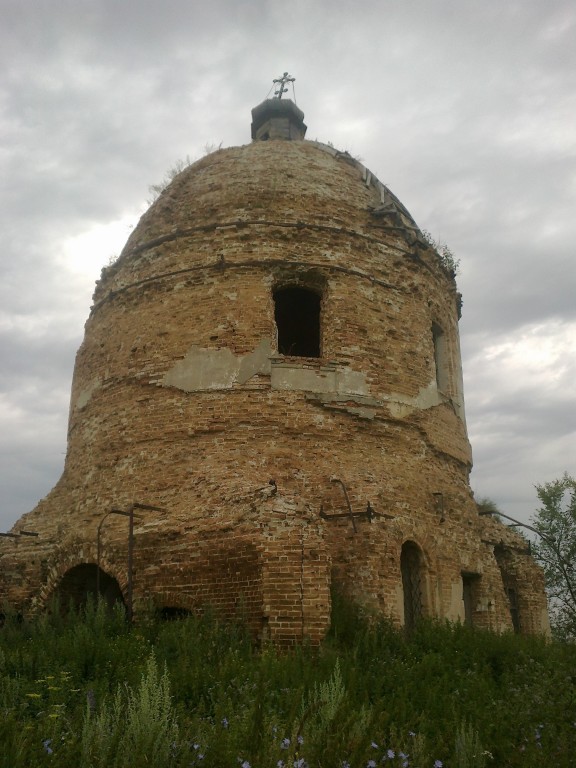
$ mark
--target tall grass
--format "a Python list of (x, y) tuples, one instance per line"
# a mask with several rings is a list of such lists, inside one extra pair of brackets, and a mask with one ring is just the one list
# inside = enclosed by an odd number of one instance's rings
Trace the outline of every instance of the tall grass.
[(366, 621), (352, 607), (336, 601), (332, 631), (320, 649), (301, 647), (282, 652), (270, 646), (255, 649), (242, 628), (222, 624), (210, 615), (164, 623), (151, 619), (129, 628), (121, 613), (109, 615), (102, 607), (89, 606), (81, 614), (62, 617), (56, 610), (31, 622), (9, 617), (0, 632), (0, 768), (27, 768), (50, 765), (66, 768), (128, 768), (132, 766), (234, 768), (373, 768), (380, 766), (411, 768), (456, 768), (573, 766), (576, 749), (576, 649), (570, 645), (548, 644), (538, 639), (475, 632), (463, 627), (424, 622), (409, 638), (385, 622)]

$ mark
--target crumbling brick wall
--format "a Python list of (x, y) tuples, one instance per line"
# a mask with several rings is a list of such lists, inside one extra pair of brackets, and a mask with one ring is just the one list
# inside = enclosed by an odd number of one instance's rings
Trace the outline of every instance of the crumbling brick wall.
[[(270, 141), (214, 152), (180, 174), (139, 222), (117, 262), (103, 271), (76, 363), (71, 398), (67, 456), (63, 476), (51, 494), (17, 524), (40, 532), (35, 541), (3, 543), (3, 597), (24, 604), (48, 598), (69, 562), (62, 552), (75, 552), (75, 562), (93, 562), (96, 532), (103, 515), (112, 508), (128, 509), (136, 499), (164, 510), (142, 514), (135, 527), (134, 594), (136, 609), (151, 599), (163, 607), (193, 609), (209, 604), (229, 618), (242, 612), (255, 635), (287, 643), (307, 637), (319, 642), (330, 622), (330, 580), (335, 579), (354, 599), (402, 624), (407, 608), (402, 552), (420, 552), (414, 593), (423, 613), (501, 630), (513, 628), (500, 567), (468, 486), (471, 456), (465, 425), (458, 332), (459, 296), (451, 273), (424, 239), (405, 208), (368, 170), (346, 154), (311, 141)], [(319, 296), (319, 355), (279, 355), (274, 292), (294, 286)], [(539, 570), (529, 557), (516, 568), (523, 631), (546, 631), (545, 599)], [(102, 566), (125, 594), (126, 525), (119, 517), (104, 528)], [(465, 606), (464, 583), (473, 584)], [(503, 527), (498, 539), (514, 536)]]

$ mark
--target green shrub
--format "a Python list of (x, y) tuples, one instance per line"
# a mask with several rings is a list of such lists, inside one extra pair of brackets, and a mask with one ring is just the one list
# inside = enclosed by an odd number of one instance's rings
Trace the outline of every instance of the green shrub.
[(103, 703), (98, 714), (94, 714), (95, 705), (89, 700), (86, 708), (81, 741), (81, 767), (86, 768), (126, 768), (137, 765), (146, 765), (159, 768), (170, 764), (172, 745), (176, 744), (178, 731), (173, 712), (168, 676), (166, 670), (160, 676), (154, 654), (148, 659), (137, 690), (120, 685), (111, 703)]

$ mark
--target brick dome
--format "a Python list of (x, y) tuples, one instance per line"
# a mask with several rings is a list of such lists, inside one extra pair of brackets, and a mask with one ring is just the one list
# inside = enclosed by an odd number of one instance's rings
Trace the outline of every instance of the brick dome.
[[(144, 215), (129, 240), (113, 272), (121, 274), (125, 268), (135, 269), (141, 255), (155, 247), (155, 266), (171, 268), (170, 249), (158, 250), (158, 240), (172, 243), (183, 238), (197, 238), (201, 232), (218, 234), (221, 226), (254, 227), (250, 234), (260, 238), (272, 227), (308, 226), (318, 228), (324, 238), (333, 232), (370, 240), (383, 240), (383, 222), (388, 221), (419, 234), (413, 219), (395, 196), (366, 169), (349, 155), (317, 142), (299, 141), (272, 141), (219, 150), (198, 161), (179, 174)], [(97, 292), (97, 300), (108, 287), (110, 277), (107, 273)], [(150, 264), (140, 264), (138, 275), (147, 276)], [(254, 249), (250, 252), (257, 258), (265, 259), (269, 254)], [(189, 255), (199, 261), (208, 255), (203, 251)], [(220, 243), (210, 239), (209, 254)]]
[[(513, 625), (507, 590), (517, 595), (523, 631), (540, 631), (546, 622), (541, 572), (522, 552), (522, 539), (497, 522), (479, 518), (467, 479), (472, 463), (464, 416), (458, 330), (459, 299), (454, 278), (398, 199), (362, 164), (330, 146), (304, 140), (299, 109), (264, 107), (256, 113), (253, 134), (263, 140), (210, 154), (181, 172), (142, 217), (116, 263), (103, 270), (76, 362), (71, 398), (67, 455), (64, 474), (50, 495), (16, 525), (40, 531), (34, 557), (15, 560), (4, 590), (8, 600), (45, 602), (55, 590), (69, 599), (97, 589), (126, 599), (133, 586), (137, 612), (150, 600), (164, 611), (196, 610), (208, 604), (228, 616), (241, 612), (257, 636), (288, 642), (307, 637), (317, 642), (328, 628), (332, 587), (407, 625), (424, 613), (502, 630)], [(133, 567), (126, 571), (126, 520), (109, 510), (134, 513), (136, 502), (155, 507), (134, 520)]]

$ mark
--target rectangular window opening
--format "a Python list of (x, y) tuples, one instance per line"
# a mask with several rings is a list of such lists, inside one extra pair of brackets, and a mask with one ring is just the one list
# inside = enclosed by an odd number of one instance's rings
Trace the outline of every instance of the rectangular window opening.
[(312, 290), (296, 286), (290, 286), (274, 291), (275, 317), (278, 336), (278, 352), (283, 355), (320, 358), (320, 318), (321, 296)]

